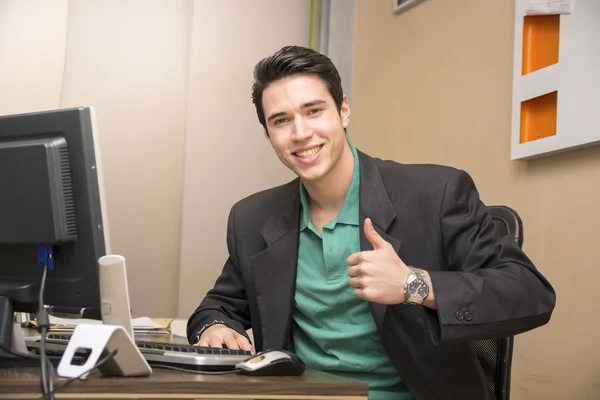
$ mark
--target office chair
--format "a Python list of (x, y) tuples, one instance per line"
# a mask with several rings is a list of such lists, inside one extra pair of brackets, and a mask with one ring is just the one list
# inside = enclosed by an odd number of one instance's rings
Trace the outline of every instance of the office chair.
[[(511, 336), (505, 338), (475, 341), (473, 345), (488, 382), (494, 391), (497, 400), (509, 400), (510, 396), (510, 388), (511, 368), (514, 338)], [(492, 220), (495, 225), (497, 233), (501, 236), (510, 235), (521, 249), (523, 242), (523, 228), (521, 219), (516, 211), (506, 206), (488, 206)]]

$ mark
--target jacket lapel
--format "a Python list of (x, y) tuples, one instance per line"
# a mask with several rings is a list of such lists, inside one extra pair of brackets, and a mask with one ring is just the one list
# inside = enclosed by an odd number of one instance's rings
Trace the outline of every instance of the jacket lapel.
[(256, 344), (264, 349), (270, 348), (279, 349), (285, 349), (289, 335), (293, 308), (299, 241), (299, 217), (300, 209), (299, 180), (295, 180), (283, 188), (281, 195), (277, 202), (280, 206), (273, 212), (272, 216), (260, 231), (267, 245), (266, 249), (253, 257), (251, 261), (254, 277), (255, 289), (262, 331), (262, 344)]
[[(370, 218), (376, 231), (387, 241), (391, 244), (398, 254), (400, 247), (400, 241), (386, 233), (389, 228), (396, 217), (396, 212), (387, 194), (380, 171), (374, 159), (359, 151), (360, 169), (360, 239), (361, 251), (373, 250), (373, 247), (364, 234), (364, 222), (366, 218)], [(386, 310), (386, 306), (378, 303), (371, 303), (371, 309), (376, 325), (380, 331)]]

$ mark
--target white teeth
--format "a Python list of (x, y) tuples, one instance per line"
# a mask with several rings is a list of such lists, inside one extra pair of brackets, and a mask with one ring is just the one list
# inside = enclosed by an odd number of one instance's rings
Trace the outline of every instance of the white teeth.
[(314, 156), (315, 154), (319, 152), (322, 147), (322, 144), (321, 146), (315, 147), (305, 151), (300, 152), (296, 152), (295, 154), (300, 157), (306, 158)]

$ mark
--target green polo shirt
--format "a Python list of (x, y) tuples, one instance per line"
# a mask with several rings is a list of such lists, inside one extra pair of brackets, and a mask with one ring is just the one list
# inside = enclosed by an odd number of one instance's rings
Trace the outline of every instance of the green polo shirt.
[(359, 161), (355, 147), (349, 142), (354, 158), (354, 167), (352, 181), (342, 207), (337, 217), (324, 226), (321, 233), (312, 223), (306, 189), (300, 184), (301, 203), (299, 249), (292, 333), (294, 352), (311, 368), (369, 384), (369, 400), (413, 400), (384, 350), (371, 313), (369, 303), (355, 297), (353, 288), (349, 286), (348, 267), (346, 261), (349, 255), (360, 251), (359, 208), (360, 176)]

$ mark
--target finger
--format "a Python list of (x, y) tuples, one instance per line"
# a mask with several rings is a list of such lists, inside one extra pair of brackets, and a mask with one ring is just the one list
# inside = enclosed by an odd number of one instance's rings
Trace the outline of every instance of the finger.
[(219, 338), (215, 336), (212, 336), (208, 339), (209, 347), (223, 348), (223, 341)]
[(388, 242), (383, 239), (376, 231), (373, 226), (372, 222), (370, 218), (366, 218), (364, 224), (364, 233), (367, 239), (373, 246), (374, 250), (379, 250), (388, 246)]
[(355, 298), (356, 297), (360, 299), (366, 300), (365, 293), (364, 289), (362, 288), (356, 288), (354, 291)]
[(350, 266), (358, 265), (361, 260), (362, 256), (362, 252), (358, 252), (350, 255), (347, 259), (347, 264)]
[(349, 268), (347, 273), (349, 277), (354, 278), (352, 277), (357, 277), (361, 275), (361, 268), (360, 264)]
[(238, 344), (234, 335), (232, 334), (227, 336), (224, 339), (224, 343), (225, 345), (228, 349), (237, 350), (240, 348)]
[(355, 253), (349, 256), (346, 261), (349, 266), (353, 266), (362, 263), (371, 261), (373, 257), (373, 251), (363, 251), (361, 252)]
[(362, 286), (360, 278), (354, 277), (349, 280), (349, 285), (354, 288), (362, 288)]
[(240, 349), (247, 351), (252, 351), (252, 346), (247, 338), (243, 336), (238, 334), (236, 338), (236, 340)]
[(208, 340), (204, 339), (201, 339), (196, 343), (193, 345), (195, 346), (210, 347), (209, 344)]

